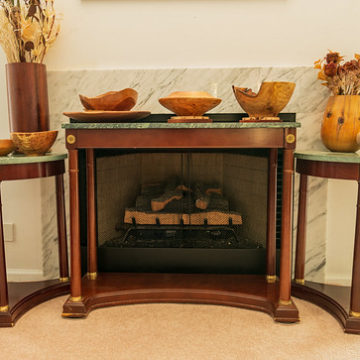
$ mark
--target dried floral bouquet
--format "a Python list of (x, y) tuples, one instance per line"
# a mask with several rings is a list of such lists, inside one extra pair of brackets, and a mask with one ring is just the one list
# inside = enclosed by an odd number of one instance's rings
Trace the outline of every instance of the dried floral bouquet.
[(355, 53), (355, 59), (342, 63), (344, 58), (337, 52), (330, 51), (325, 58), (315, 61), (315, 68), (320, 70), (318, 74), (318, 79), (326, 81), (322, 85), (326, 86), (331, 90), (334, 95), (360, 95), (360, 55)]
[(42, 63), (46, 53), (55, 40), (59, 33), (60, 28), (54, 8), (54, 0), (0, 0), (0, 43), (5, 53), (9, 63), (20, 62), (25, 62)]

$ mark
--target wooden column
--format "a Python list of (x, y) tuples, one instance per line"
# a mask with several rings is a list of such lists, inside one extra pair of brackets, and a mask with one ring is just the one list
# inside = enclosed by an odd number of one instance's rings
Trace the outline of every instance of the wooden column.
[(88, 229), (87, 233), (88, 239), (88, 278), (95, 280), (97, 276), (97, 246), (96, 211), (95, 184), (95, 168), (94, 149), (86, 149), (86, 160), (87, 168), (86, 166), (87, 186), (87, 223)]
[(69, 172), (70, 212), (70, 224), (71, 246), (71, 296), (70, 301), (79, 302), (82, 300), (81, 293), (81, 263), (80, 240), (79, 194), (79, 185), (78, 150), (69, 150)]
[[(3, 224), (2, 213), (1, 192), (1, 188), (0, 190), (0, 312), (6, 312), (9, 310), (8, 301), (8, 293), (7, 282), (6, 269), (5, 248), (4, 241)], [(1, 182), (0, 180), (0, 184), (1, 186)]]
[(64, 187), (63, 174), (60, 175), (56, 175), (55, 179), (56, 185), (56, 195), (57, 217), (58, 240), (59, 252), (59, 263), (60, 281), (69, 281), (68, 264), (67, 244), (66, 223), (65, 203), (64, 194)]
[(269, 157), (268, 162), (268, 185), (267, 208), (267, 242), (266, 246), (267, 254), (267, 277), (266, 275), (267, 282), (271, 283), (276, 281), (276, 209), (277, 187), (277, 159), (278, 153), (277, 149), (270, 149)]
[(291, 236), (292, 228), (291, 224), (292, 204), (292, 187), (294, 159), (293, 149), (284, 149), (283, 174), (282, 212), (281, 241), (280, 270), (279, 288), (280, 286), (279, 301), (280, 305), (287, 305), (291, 304)]
[(295, 272), (295, 282), (302, 285), (305, 283), (304, 277), (305, 271), (305, 260), (306, 238), (306, 212), (307, 190), (307, 175), (301, 174), (300, 178), (299, 199), (298, 210), (297, 237), (296, 244)]
[(358, 191), (357, 206), (356, 219), (355, 238), (353, 259), (352, 282), (351, 295), (350, 312), (350, 316), (352, 316), (360, 318), (360, 181), (358, 181)]

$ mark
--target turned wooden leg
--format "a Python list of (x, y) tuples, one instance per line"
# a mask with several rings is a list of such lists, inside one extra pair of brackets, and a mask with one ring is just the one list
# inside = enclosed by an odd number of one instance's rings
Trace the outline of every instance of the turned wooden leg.
[(307, 190), (307, 175), (301, 174), (300, 178), (299, 201), (298, 210), (297, 238), (296, 245), (295, 272), (295, 282), (302, 285), (305, 283), (304, 277), (305, 271), (305, 260), (306, 238), (306, 212)]
[(57, 218), (58, 239), (59, 253), (59, 263), (60, 281), (69, 281), (68, 264), (67, 244), (66, 225), (65, 200), (64, 197), (64, 185), (63, 174), (55, 176), (56, 186), (56, 196)]
[(266, 275), (267, 282), (271, 283), (276, 281), (276, 207), (277, 185), (277, 159), (278, 153), (277, 149), (270, 149), (268, 164), (268, 187), (267, 210), (267, 242), (266, 246), (267, 254), (267, 277)]
[[(1, 188), (0, 190), (0, 312), (6, 312), (9, 310), (8, 301), (8, 293), (7, 280), (6, 269), (5, 248), (4, 241), (3, 224), (2, 213), (1, 192)], [(1, 186), (1, 182), (0, 180), (0, 184)]]
[(86, 149), (86, 160), (87, 168), (86, 166), (87, 186), (87, 213), (88, 235), (88, 278), (94, 280), (97, 276), (97, 247), (96, 224), (96, 209), (95, 186), (95, 168), (94, 149)]
[(282, 210), (281, 242), (280, 267), (280, 271), (279, 288), (280, 286), (279, 301), (279, 305), (287, 305), (291, 304), (291, 236), (292, 228), (291, 224), (292, 216), (292, 187), (294, 159), (293, 150), (291, 149), (284, 149), (283, 176)]
[(357, 208), (356, 219), (355, 238), (353, 259), (352, 282), (351, 294), (350, 315), (356, 317), (360, 318), (360, 180), (358, 183), (358, 189)]
[(79, 175), (78, 160), (78, 150), (69, 150), (69, 171), (70, 211), (70, 226), (71, 248), (71, 296), (70, 300), (74, 302), (78, 302), (82, 300), (81, 293), (81, 260), (80, 237), (80, 229), (79, 206), (79, 183), (78, 179)]

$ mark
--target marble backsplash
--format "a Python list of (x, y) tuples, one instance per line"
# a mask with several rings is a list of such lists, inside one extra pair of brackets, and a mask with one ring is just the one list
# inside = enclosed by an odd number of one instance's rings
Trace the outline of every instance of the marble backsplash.
[[(252, 88), (254, 92), (258, 90), (262, 81), (292, 81), (296, 83), (295, 93), (284, 111), (297, 113), (297, 121), (301, 123), (301, 127), (298, 131), (297, 149), (324, 149), (319, 136), (321, 119), (329, 93), (325, 87), (321, 86), (315, 70), (309, 67), (268, 68), (219, 68), (120, 70), (48, 71), (48, 77), (51, 123), (51, 128), (60, 132), (54, 151), (65, 151), (64, 132), (61, 128), (61, 124), (69, 120), (61, 114), (65, 111), (75, 111), (83, 109), (77, 94), (92, 96), (111, 90), (117, 90), (128, 87), (136, 89), (139, 94), (138, 102), (134, 109), (150, 111), (154, 113), (169, 113), (157, 102), (159, 98), (178, 90), (200, 90), (207, 91), (216, 96), (222, 98), (222, 103), (211, 112), (220, 113), (243, 112), (232, 93), (232, 85)], [(309, 184), (308, 238), (306, 272), (306, 279), (316, 281), (324, 281), (325, 256), (327, 180), (317, 179), (310, 179)], [(43, 179), (42, 185), (43, 261), (44, 274), (48, 278), (58, 277), (57, 256), (57, 241), (55, 209), (55, 199), (51, 179)], [(298, 180), (296, 175), (295, 185), (294, 214), (296, 232), (296, 213)], [(66, 178), (66, 193), (67, 191), (67, 175)]]

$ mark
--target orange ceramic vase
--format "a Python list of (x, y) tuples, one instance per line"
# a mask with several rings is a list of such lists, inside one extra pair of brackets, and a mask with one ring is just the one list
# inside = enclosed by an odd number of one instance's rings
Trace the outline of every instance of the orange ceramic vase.
[(324, 115), (321, 128), (321, 137), (324, 144), (329, 150), (339, 152), (354, 152), (360, 149), (360, 146), (357, 141), (357, 136), (360, 132), (360, 95), (336, 95), (329, 98)]

